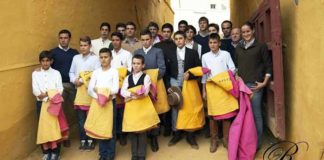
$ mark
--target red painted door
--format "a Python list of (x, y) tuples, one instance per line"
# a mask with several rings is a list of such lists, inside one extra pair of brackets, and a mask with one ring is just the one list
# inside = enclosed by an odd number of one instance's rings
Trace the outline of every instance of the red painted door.
[(280, 4), (279, 0), (264, 0), (260, 5), (258, 9), (250, 19), (250, 20), (255, 26), (257, 39), (268, 44), (269, 52), (272, 56), (273, 64), (273, 72), (272, 79), (267, 88), (266, 99), (265, 104), (266, 114), (265, 121), (269, 129), (270, 129), (274, 136), (280, 139), (285, 139), (285, 114), (284, 91), (283, 63), (282, 50), (282, 36), (280, 14)]

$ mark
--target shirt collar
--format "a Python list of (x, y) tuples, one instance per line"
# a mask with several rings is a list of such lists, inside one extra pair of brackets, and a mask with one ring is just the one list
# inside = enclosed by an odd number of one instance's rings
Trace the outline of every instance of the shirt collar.
[(217, 56), (221, 55), (220, 54), (220, 49), (215, 53), (211, 51), (212, 55)]
[(133, 38), (132, 40), (128, 38), (125, 38), (124, 42), (125, 40), (125, 43), (133, 43), (131, 44), (138, 42), (138, 39), (137, 38)]
[(141, 71), (137, 73), (133, 73), (133, 77), (139, 77), (144, 73)]
[(145, 48), (143, 45), (143, 48), (144, 52), (147, 54), (152, 47), (152, 44), (149, 48)]
[(105, 43), (109, 42), (111, 41), (107, 38), (106, 40), (101, 39), (103, 38), (101, 37), (99, 38), (100, 42)]
[(252, 46), (253, 42), (254, 44), (255, 38), (254, 38), (249, 42), (244, 41), (243, 44), (245, 49), (250, 48), (248, 47)]
[(50, 72), (52, 69), (50, 66), (48, 70), (44, 70), (41, 66), (41, 72)]
[(64, 49), (59, 43), (58, 47), (66, 52), (70, 49), (69, 47), (66, 49)]
[(177, 47), (177, 52), (185, 52), (185, 47), (186, 49), (185, 45), (184, 47), (180, 49), (180, 48)]
[(115, 49), (113, 49), (113, 52), (116, 54), (120, 54), (121, 53), (123, 49), (121, 47), (117, 53)]

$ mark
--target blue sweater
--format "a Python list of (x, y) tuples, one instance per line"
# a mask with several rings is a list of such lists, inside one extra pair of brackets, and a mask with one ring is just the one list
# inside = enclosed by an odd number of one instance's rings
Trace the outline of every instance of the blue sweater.
[(203, 37), (199, 34), (198, 34), (194, 37), (194, 41), (201, 45), (202, 47), (202, 53), (201, 53), (202, 55), (210, 51), (209, 44), (208, 46), (209, 40), (209, 36)]
[(78, 54), (79, 54), (77, 50), (71, 48), (67, 51), (65, 51), (61, 49), (58, 47), (54, 48), (51, 51), (53, 58), (54, 61), (52, 65), (50, 66), (54, 69), (58, 70), (60, 73), (62, 77), (62, 81), (63, 83), (67, 83), (70, 82), (69, 76), (69, 72), (72, 62), (74, 56)]

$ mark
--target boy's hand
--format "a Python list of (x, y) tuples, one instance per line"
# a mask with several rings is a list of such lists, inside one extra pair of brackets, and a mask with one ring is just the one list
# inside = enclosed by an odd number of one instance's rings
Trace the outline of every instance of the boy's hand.
[(42, 100), (47, 97), (47, 93), (42, 93), (38, 96), (37, 97), (41, 100)]
[(185, 72), (184, 75), (184, 80), (188, 80), (189, 78), (189, 72)]
[(95, 88), (93, 89), (95, 93), (99, 94), (98, 93), (98, 91), (97, 87), (93, 87)]
[(253, 91), (257, 91), (262, 88), (266, 86), (266, 83), (257, 82), (256, 80), (255, 84), (257, 85), (251, 87), (252, 92)]
[(82, 85), (83, 83), (78, 80), (81, 78), (79, 78), (75, 80), (74, 84), (78, 87)]

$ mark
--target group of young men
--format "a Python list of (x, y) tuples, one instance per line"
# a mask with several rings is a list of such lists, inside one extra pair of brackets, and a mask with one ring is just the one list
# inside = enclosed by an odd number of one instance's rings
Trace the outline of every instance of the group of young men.
[[(98, 141), (100, 160), (113, 160), (116, 153), (116, 139), (123, 145), (127, 145), (127, 137), (131, 138), (132, 160), (144, 160), (146, 156), (146, 147), (148, 138), (153, 153), (159, 151), (158, 137), (162, 131), (164, 136), (173, 136), (168, 143), (169, 146), (175, 145), (185, 135), (188, 143), (194, 150), (199, 148), (195, 135), (205, 127), (207, 137), (211, 137), (210, 152), (216, 152), (218, 146), (217, 141), (219, 137), (223, 138), (223, 144), (227, 148), (230, 123), (238, 109), (238, 105), (227, 106), (223, 109), (219, 109), (220, 104), (215, 105), (210, 103), (218, 100), (213, 88), (219, 75), (230, 72), (236, 73), (234, 49), (241, 41), (240, 28), (232, 28), (232, 23), (226, 19), (221, 25), (223, 39), (219, 35), (219, 26), (214, 23), (210, 23), (206, 17), (200, 17), (199, 22), (199, 32), (184, 20), (180, 21), (178, 25), (179, 31), (174, 32), (173, 24), (167, 23), (162, 25), (160, 35), (158, 23), (150, 22), (146, 28), (140, 32), (140, 39), (136, 39), (136, 26), (133, 22), (121, 23), (116, 24), (116, 31), (110, 34), (111, 28), (108, 22), (102, 23), (100, 27), (100, 38), (92, 40), (87, 36), (81, 37), (79, 51), (69, 47), (71, 33), (67, 30), (61, 30), (58, 35), (59, 46), (51, 50), (41, 52), (39, 56), (41, 68), (35, 70), (32, 75), (33, 85), (33, 93), (37, 99), (37, 112), (42, 130), (38, 129), (37, 144), (41, 144), (44, 155), (43, 160), (58, 160), (60, 152), (60, 142), (63, 142), (64, 146), (69, 146), (68, 136), (62, 136), (68, 130), (68, 126), (62, 127), (67, 123), (62, 109), (70, 106), (67, 105), (72, 103), (77, 114), (78, 119), (80, 143), (79, 150), (93, 150)], [(179, 89), (182, 93), (180, 102), (173, 104), (168, 103), (167, 94), (174, 94)], [(61, 103), (65, 107), (56, 107)], [(49, 91), (57, 93), (53, 95)], [(207, 105), (203, 103), (206, 99)]]

